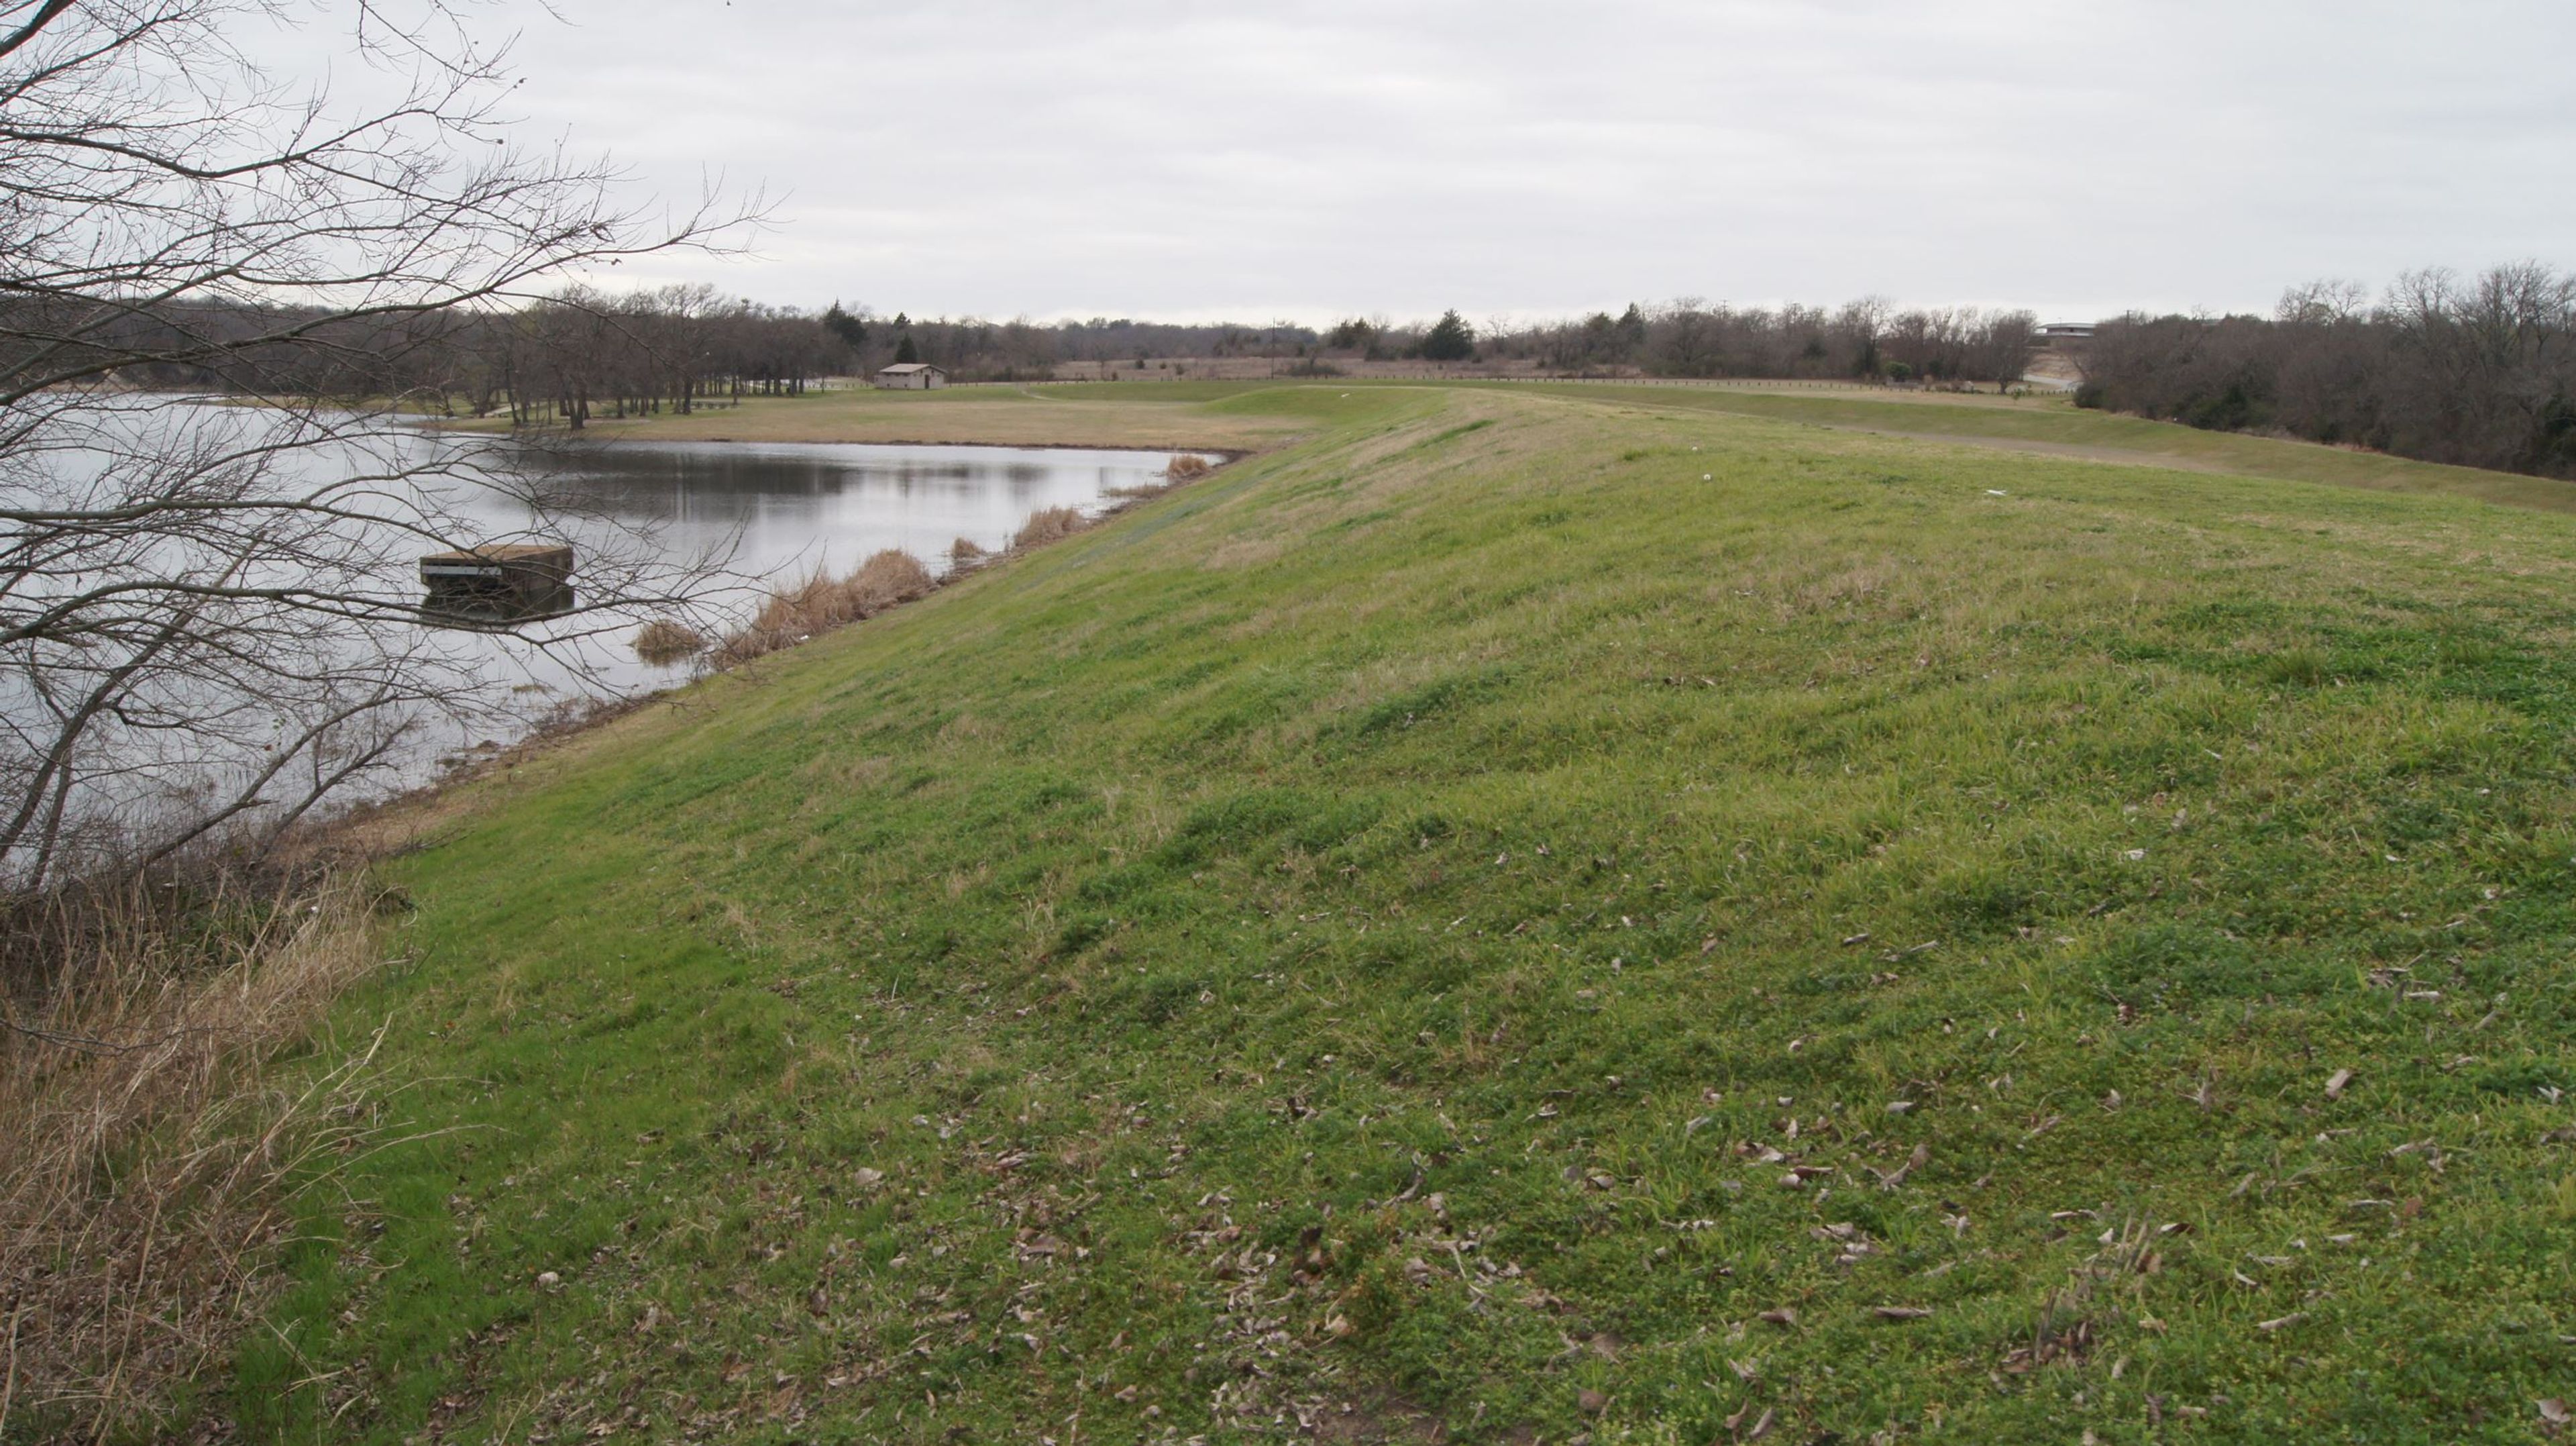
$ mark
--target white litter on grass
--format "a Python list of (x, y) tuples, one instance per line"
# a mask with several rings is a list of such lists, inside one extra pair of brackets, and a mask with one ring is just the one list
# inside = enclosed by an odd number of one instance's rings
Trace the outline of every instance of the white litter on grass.
[(1702, 481), (1708, 481), (1713, 480), (1713, 474), (1708, 474), (1704, 473)]
[(1999, 489), (1991, 489), (1986, 489), (1987, 495), (1999, 497), (2009, 495), (2006, 491)]

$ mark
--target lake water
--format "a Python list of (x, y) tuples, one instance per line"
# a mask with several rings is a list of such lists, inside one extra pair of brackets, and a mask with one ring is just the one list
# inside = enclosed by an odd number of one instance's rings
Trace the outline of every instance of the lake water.
[(761, 574), (822, 568), (845, 572), (875, 550), (901, 547), (936, 568), (959, 537), (997, 551), (1033, 512), (1062, 505), (1095, 512), (1114, 491), (1157, 484), (1173, 452), (878, 444), (657, 443), (622, 441), (547, 455), (559, 463), (558, 482), (614, 517), (658, 524), (678, 549), (738, 540), (737, 570)]
[[(128, 695), (158, 710), (79, 714), (63, 701), (88, 656), (59, 643), (57, 660), (0, 656), (0, 772), (39, 764), (67, 720), (87, 717), (71, 770), (87, 779), (69, 801), (78, 818), (136, 814), (258, 774), (302, 717), (328, 717), (362, 684), (336, 681), (404, 667), (406, 701), (334, 732), (340, 756), (396, 731), (364, 793), (429, 781), (447, 758), (503, 745), (574, 705), (688, 681), (697, 660), (648, 666), (633, 649), (646, 616), (673, 616), (716, 638), (749, 619), (773, 586), (819, 572), (842, 576), (882, 549), (902, 549), (940, 573), (960, 539), (998, 553), (1038, 509), (1104, 510), (1122, 492), (1160, 485), (1173, 451), (830, 443), (666, 443), (662, 441), (514, 441), (323, 414), (309, 420), (177, 394), (133, 394), (94, 404), (76, 441), (0, 478), (1, 500), (31, 508), (125, 508), (163, 484), (173, 458), (207, 479), (238, 476), (255, 497), (327, 497), (346, 513), (320, 539), (240, 571), (215, 528), (84, 554), (125, 573), (47, 572), (35, 581), (66, 594), (123, 577), (180, 577), (377, 598), (337, 631), (264, 631), (248, 665), (227, 665), (221, 643), (192, 656), (164, 649)], [(584, 603), (685, 594), (671, 605), (579, 612), (506, 631), (463, 630), (442, 607), (418, 611), (417, 558), (459, 540), (573, 545), (572, 599)], [(686, 563), (707, 567), (690, 581), (671, 574)]]
[[(960, 538), (999, 552), (1034, 512), (1062, 506), (1093, 515), (1115, 502), (1119, 492), (1159, 485), (1174, 452), (949, 445), (618, 441), (529, 451), (529, 464), (547, 471), (552, 490), (571, 496), (608, 526), (648, 528), (673, 555), (728, 551), (734, 574), (778, 580), (821, 572), (845, 574), (874, 552), (893, 547), (909, 552), (938, 574), (947, 570), (949, 550)], [(686, 680), (693, 663), (656, 667), (640, 661), (625, 640), (631, 628), (542, 655), (502, 637), (489, 642), (493, 665), (518, 672), (531, 718), (566, 698), (648, 690)], [(496, 497), (480, 513), (496, 535), (526, 525), (526, 513)], [(728, 612), (747, 616), (756, 596), (745, 590), (729, 600)]]
[[(119, 512), (183, 473), (195, 488), (237, 487), (248, 499), (325, 499), (338, 518), (254, 512), (265, 539), (246, 555), (236, 535), (206, 521), (96, 547), (28, 577), (43, 594), (12, 599), (28, 617), (88, 589), (110, 599), (128, 582), (246, 589), (243, 603), (205, 628), (111, 650), (37, 636), (0, 661), (0, 774), (26, 801), (51, 795), (65, 835), (100, 839), (104, 850), (162, 820), (234, 816), (221, 802), (246, 786), (260, 791), (252, 810), (284, 808), (268, 790), (336, 776), (343, 801), (427, 782), (449, 761), (507, 744), (570, 707), (685, 682), (697, 664), (654, 667), (637, 658), (631, 640), (645, 616), (677, 616), (718, 637), (747, 620), (775, 582), (851, 571), (876, 551), (899, 547), (940, 573), (959, 539), (1000, 552), (1034, 512), (1062, 507), (1090, 514), (1163, 481), (1174, 452), (918, 445), (613, 442), (537, 445), (319, 416), (308, 418), (168, 394), (116, 394), (71, 417), (73, 442), (26, 455), (0, 481), (13, 507)], [(573, 597), (617, 610), (573, 611), (508, 632), (454, 627), (454, 603), (420, 609), (419, 557), (463, 540), (574, 546)], [(301, 590), (324, 605), (298, 612), (257, 601), (260, 589)], [(123, 687), (112, 708), (76, 706), (91, 685)], [(685, 583), (671, 574), (684, 560), (707, 568)]]

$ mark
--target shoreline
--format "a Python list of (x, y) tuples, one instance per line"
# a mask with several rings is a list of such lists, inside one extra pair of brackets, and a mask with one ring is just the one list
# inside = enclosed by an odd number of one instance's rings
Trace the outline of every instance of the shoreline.
[[(1252, 452), (1192, 447), (1183, 451), (1224, 457), (1199, 474), (1126, 494), (1103, 494), (1104, 505), (1073, 531), (1025, 546), (1013, 544), (967, 564), (953, 562), (933, 573), (930, 589), (862, 616), (816, 630), (790, 643), (722, 667), (708, 662), (723, 646), (713, 639), (694, 661), (688, 677), (644, 692), (597, 699), (571, 717), (538, 720), (530, 730), (507, 742), (471, 745), (446, 756), (458, 760), (432, 779), (384, 797), (351, 802), (347, 809), (312, 821), (309, 830), (279, 841), (279, 856), (301, 862), (320, 859), (363, 868), (420, 846), (430, 818), (419, 818), (420, 827), (397, 839), (377, 839), (345, 850), (335, 847), (368, 830), (397, 826), (406, 813), (437, 815), (449, 796), (543, 758), (659, 703), (680, 707), (691, 690), (719, 676), (748, 672), (767, 658), (794, 653), (823, 638), (907, 608), (1004, 565), (1092, 531), (1141, 506), (1213, 478)], [(1092, 446), (1089, 450), (1140, 450)]]

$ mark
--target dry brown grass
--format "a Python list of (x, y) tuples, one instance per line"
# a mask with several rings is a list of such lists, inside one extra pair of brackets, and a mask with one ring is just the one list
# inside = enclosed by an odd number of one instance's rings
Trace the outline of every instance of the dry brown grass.
[(707, 638), (695, 629), (673, 619), (654, 619), (641, 626), (631, 642), (638, 659), (651, 666), (671, 666), (695, 656), (707, 648)]
[(896, 548), (874, 553), (849, 575), (835, 580), (819, 572), (771, 593), (749, 625), (728, 637), (715, 654), (719, 666), (730, 666), (773, 652), (830, 629), (859, 620), (928, 594), (938, 583), (921, 561)]
[(846, 585), (858, 599), (860, 606), (872, 612), (925, 596), (936, 587), (936, 580), (921, 561), (898, 549), (885, 549), (870, 556), (848, 580)]
[[(896, 548), (872, 554), (852, 575), (836, 580), (818, 571), (772, 591), (750, 623), (727, 637), (709, 656), (716, 668), (733, 667), (926, 595), (941, 585), (920, 560)], [(1042, 547), (1085, 530), (1096, 522), (1073, 507), (1043, 507), (1028, 517), (1013, 538), (1004, 556)], [(1112, 491), (1124, 500), (1161, 494), (1177, 481), (1205, 476), (1212, 469), (1202, 457), (1184, 454), (1173, 457), (1167, 474), (1172, 480), (1144, 488)], [(947, 551), (954, 577), (991, 562), (996, 556), (968, 538), (958, 537)]]
[(1131, 486), (1112, 486), (1104, 489), (1104, 495), (1117, 503), (1116, 510), (1163, 495), (1177, 487), (1202, 480), (1213, 473), (1217, 464), (1200, 455), (1183, 453), (1173, 455), (1162, 472), (1154, 475), (1154, 480)]
[(268, 1300), (269, 1266), (291, 1222), (291, 1201), (372, 1130), (371, 1046), (322, 1069), (273, 1070), (280, 1054), (310, 1039), (334, 998), (380, 959), (379, 898), (351, 873), (258, 901), (221, 895), (155, 908), (149, 891), (24, 907), (14, 922), (21, 981), (0, 1024), (0, 1412), (0, 1440), (159, 1434), (168, 1429), (175, 1388), (217, 1361)]
[(1088, 523), (1078, 510), (1068, 507), (1049, 507), (1033, 513), (1014, 536), (1011, 546), (1014, 551), (1026, 550), (1058, 541), (1083, 529)]
[[(801, 642), (813, 636), (927, 595), (941, 585), (920, 560), (896, 548), (877, 552), (846, 578), (834, 579), (818, 571), (773, 590), (749, 624), (728, 636), (709, 656), (716, 667), (727, 669)], [(1047, 507), (1030, 515), (1013, 538), (1007, 553), (1016, 554), (1055, 542), (1090, 527), (1094, 521), (1072, 507)], [(968, 538), (954, 540), (947, 555), (958, 574), (987, 563), (995, 556)], [(1174, 465), (1200, 458), (1176, 456)]]

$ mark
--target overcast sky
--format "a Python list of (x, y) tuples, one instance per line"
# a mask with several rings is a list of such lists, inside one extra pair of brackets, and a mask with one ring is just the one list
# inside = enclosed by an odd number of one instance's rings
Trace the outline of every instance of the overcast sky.
[(530, 136), (609, 152), (666, 194), (694, 194), (704, 173), (780, 199), (757, 257), (665, 268), (776, 303), (867, 303), (887, 313), (1327, 320), (1349, 314), (1537, 317), (1690, 295), (1742, 303), (1884, 295), (1909, 303), (2011, 303), (2069, 319), (2131, 308), (2268, 308), (2286, 284), (2329, 275), (2383, 283), (2403, 268), (2530, 257), (2576, 265), (2576, 4), (2566, 0), (2010, 0), (1631, 0), (1262, 0), (1256, 4), (986, 0), (781, 4), (766, 0), (556, 0), (563, 24), (514, 8)]

